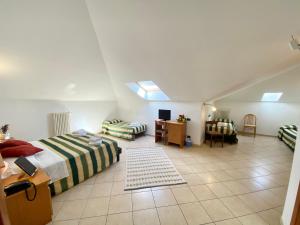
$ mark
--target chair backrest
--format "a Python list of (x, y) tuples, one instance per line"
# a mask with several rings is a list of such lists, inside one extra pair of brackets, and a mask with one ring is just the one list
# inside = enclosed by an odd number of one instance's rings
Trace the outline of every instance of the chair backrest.
[(256, 116), (253, 114), (248, 114), (244, 116), (244, 125), (247, 125), (245, 124), (250, 125), (256, 125)]
[(211, 129), (212, 126), (213, 128), (214, 124), (216, 128), (218, 121), (206, 121), (205, 131), (206, 130), (207, 132), (210, 128)]

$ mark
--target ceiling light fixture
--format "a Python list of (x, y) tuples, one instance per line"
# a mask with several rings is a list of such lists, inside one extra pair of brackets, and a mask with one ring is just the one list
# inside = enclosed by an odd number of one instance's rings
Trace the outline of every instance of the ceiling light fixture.
[(296, 49), (300, 50), (300, 45), (297, 39), (296, 40), (292, 34), (292, 39), (289, 44), (290, 48), (293, 50), (298, 50)]

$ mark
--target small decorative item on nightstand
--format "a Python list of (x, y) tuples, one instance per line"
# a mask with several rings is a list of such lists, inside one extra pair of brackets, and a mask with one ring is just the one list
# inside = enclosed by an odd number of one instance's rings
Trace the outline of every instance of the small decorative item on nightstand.
[(8, 124), (5, 125), (0, 128), (0, 142), (4, 141), (5, 139), (9, 139), (10, 136), (8, 132), (9, 126)]

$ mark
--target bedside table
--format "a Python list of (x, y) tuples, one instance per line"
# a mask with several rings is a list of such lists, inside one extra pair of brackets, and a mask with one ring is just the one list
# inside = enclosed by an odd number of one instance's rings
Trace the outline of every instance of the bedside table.
[[(18, 175), (14, 175), (2, 180), (2, 184), (4, 187), (9, 185), (15, 182), (26, 179), (32, 182), (36, 187), (36, 198), (32, 201), (27, 200), (25, 191), (23, 190), (9, 196), (4, 196), (4, 201), (6, 205), (8, 218), (9, 218), (11, 225), (44, 225), (51, 222), (52, 210), (52, 204), (50, 191), (48, 185), (50, 178), (44, 171), (38, 170), (36, 174), (32, 178), (27, 175), (23, 176), (19, 174)], [(33, 187), (29, 187), (28, 190), (29, 199), (33, 197), (35, 192)]]

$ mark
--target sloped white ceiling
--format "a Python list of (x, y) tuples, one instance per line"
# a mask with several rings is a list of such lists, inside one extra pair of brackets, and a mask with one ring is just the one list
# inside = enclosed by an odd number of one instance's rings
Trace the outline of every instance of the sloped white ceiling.
[(279, 101), (280, 102), (300, 103), (300, 65), (290, 69), (276, 76), (246, 88), (245, 88), (218, 100), (218, 101), (223, 102), (254, 102), (261, 101), (262, 95), (266, 93), (282, 92), (283, 94)]
[(142, 80), (153, 80), (173, 101), (206, 101), (230, 92), (258, 79), (265, 78), (300, 62), (300, 53), (289, 49), (288, 43), (292, 33), (300, 38), (300, 1), (294, 0), (253, 0), (249, 1), (233, 0), (221, 1), (215, 0), (111, 0), (86, 0), (90, 14), (108, 70), (111, 76), (117, 97), (133, 96), (123, 83)]
[(19, 1), (17, 0), (0, 0), (0, 98), (43, 99), (74, 100), (114, 100), (115, 97), (102, 55), (100, 51), (98, 41), (94, 30), (90, 20), (88, 11), (84, 0), (50, 0), (46, 1), (34, 0)]
[(216, 0), (71, 0), (51, 0), (46, 1), (34, 0), (19, 1), (15, 0), (0, 0), (0, 98), (50, 99), (69, 100), (115, 100), (115, 94), (118, 99), (140, 98), (130, 92), (125, 83), (143, 80), (152, 80), (174, 101), (207, 101), (235, 90), (257, 80), (275, 74), (300, 62), (300, 51), (290, 51), (288, 44), (291, 33), (300, 39), (300, 0), (253, 0), (249, 1), (233, 0), (222, 1)]

